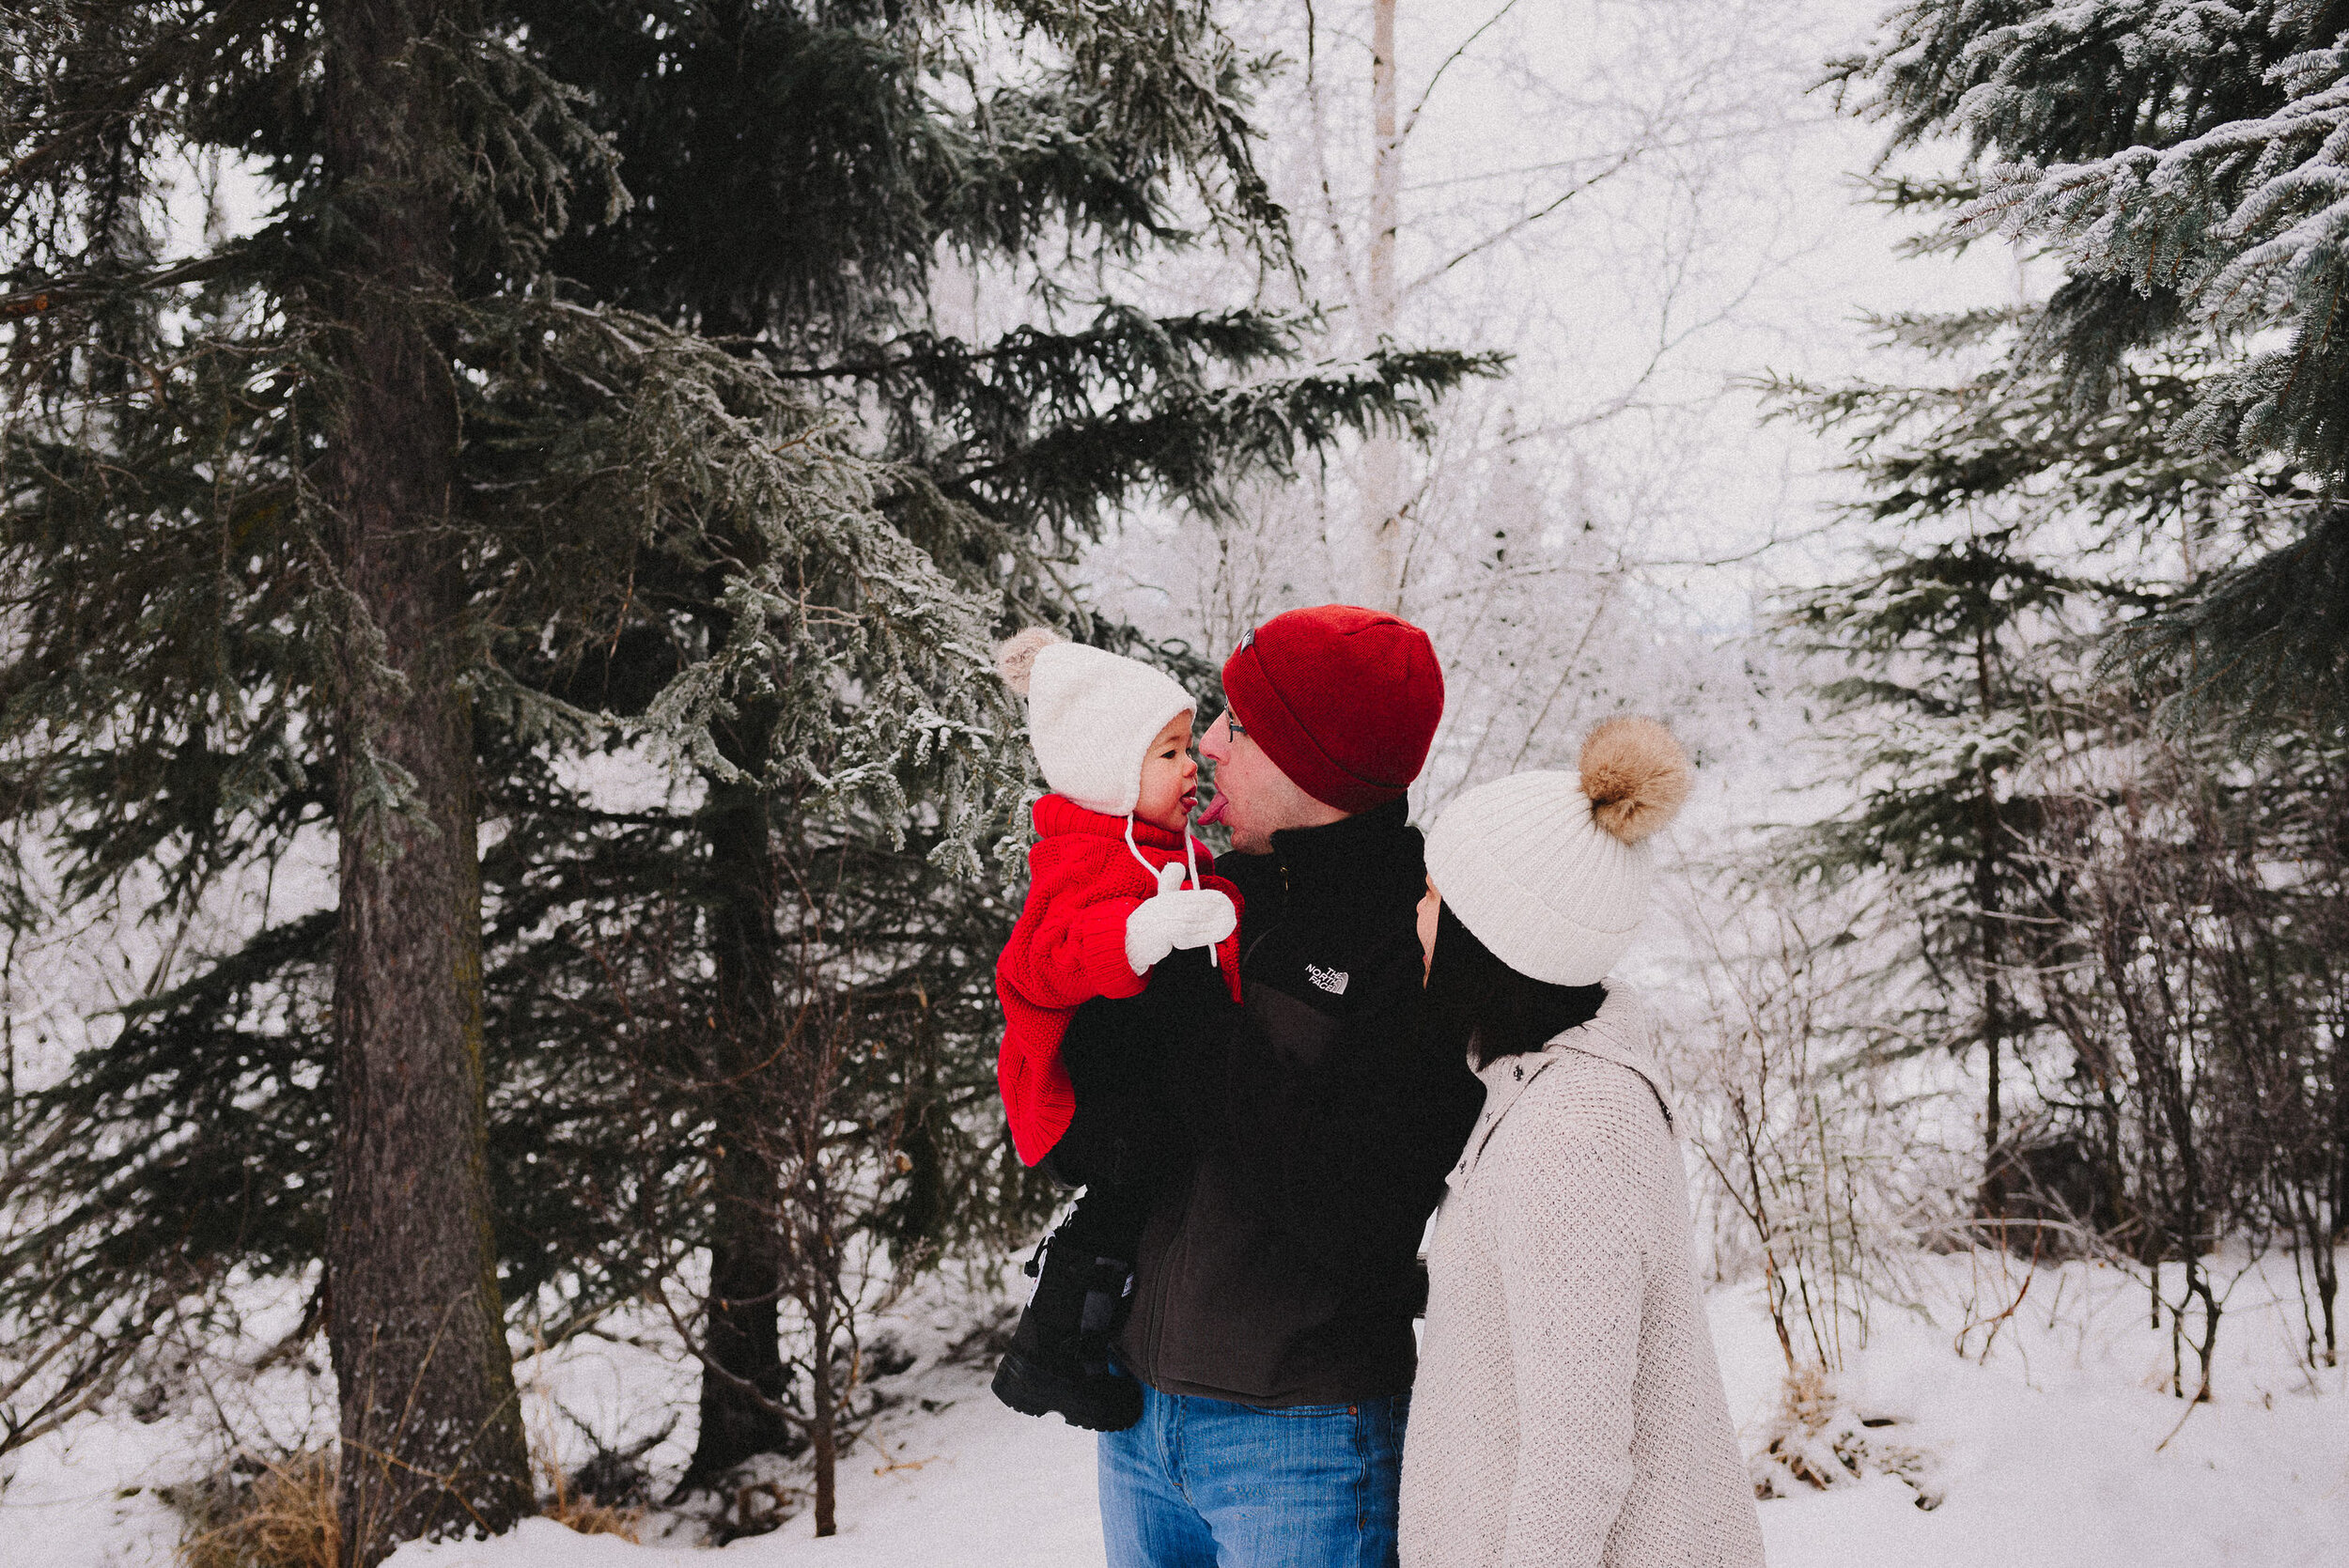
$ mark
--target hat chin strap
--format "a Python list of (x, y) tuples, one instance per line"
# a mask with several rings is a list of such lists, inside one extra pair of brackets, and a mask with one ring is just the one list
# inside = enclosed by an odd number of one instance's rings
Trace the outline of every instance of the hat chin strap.
[[(1130, 811), (1125, 815), (1125, 842), (1129, 853), (1143, 869), (1155, 887), (1158, 877), (1158, 868), (1139, 849), (1134, 837), (1134, 814)], [(1193, 889), (1198, 886), (1195, 853), (1190, 836), (1186, 832), (1184, 836), (1189, 880)]]
[[(1125, 841), (1129, 852), (1155, 884), (1159, 870), (1140, 851), (1134, 838), (1133, 813), (1129, 811), (1125, 817)], [(1189, 885), (1195, 891), (1201, 887), (1196, 862), (1196, 842), (1185, 828), (1183, 836)], [(1213, 945), (1205, 950), (1211, 965), (1217, 965), (1217, 956)]]

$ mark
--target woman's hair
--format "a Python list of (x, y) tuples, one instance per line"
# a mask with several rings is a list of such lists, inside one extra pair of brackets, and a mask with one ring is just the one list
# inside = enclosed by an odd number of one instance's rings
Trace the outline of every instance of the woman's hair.
[(1607, 993), (1602, 984), (1570, 987), (1533, 980), (1509, 968), (1458, 920), (1449, 903), (1442, 903), (1425, 991), (1430, 1009), (1466, 1039), (1469, 1056), (1479, 1069), (1498, 1059), (1535, 1051), (1562, 1032), (1595, 1018)]

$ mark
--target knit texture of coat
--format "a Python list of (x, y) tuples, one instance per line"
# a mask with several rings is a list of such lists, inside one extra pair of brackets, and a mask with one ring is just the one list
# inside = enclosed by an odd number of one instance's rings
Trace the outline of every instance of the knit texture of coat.
[(1759, 1568), (1764, 1555), (1752, 1488), (1732, 1424), (1694, 1274), (1685, 1170), (1646, 1046), (1648, 1020), (1636, 996), (1613, 987), (1597, 1017), (1532, 1053), (1498, 1059), (1483, 1069), (1486, 1101), (1442, 1203), (1429, 1257), (1430, 1298), (1403, 1469), (1400, 1555), (1405, 1568)]
[[(999, 1084), (1018, 1154), (1030, 1166), (1048, 1155), (1070, 1125), (1077, 1102), (1059, 1049), (1076, 1008), (1094, 998), (1130, 998), (1144, 990), (1148, 975), (1132, 970), (1126, 953), (1126, 924), (1133, 910), (1156, 892), (1155, 869), (1186, 863), (1184, 837), (1135, 820), (1131, 850), (1127, 842), (1128, 818), (1091, 812), (1057, 795), (1047, 794), (1032, 809), (1038, 839), (1029, 850), (1030, 889), (996, 968), (996, 986), (1007, 1028), (998, 1061)], [(1238, 996), (1237, 929), (1215, 950), (1214, 958), (1236, 1001)], [(1202, 887), (1223, 893), (1238, 907), (1240, 896), (1228, 881), (1208, 875), (1214, 861), (1205, 846), (1194, 846)], [(1162, 962), (1206, 962), (1197, 951), (1177, 950)]]

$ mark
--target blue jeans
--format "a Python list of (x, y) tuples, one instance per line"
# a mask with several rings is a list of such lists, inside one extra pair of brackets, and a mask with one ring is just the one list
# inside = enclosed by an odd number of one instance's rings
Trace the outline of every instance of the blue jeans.
[(1396, 1568), (1397, 1502), (1408, 1394), (1358, 1403), (1270, 1409), (1195, 1396), (1167, 1395), (1146, 1386), (1143, 1420), (1130, 1430), (1102, 1435), (1098, 1441), (1098, 1489), (1108, 1568)]

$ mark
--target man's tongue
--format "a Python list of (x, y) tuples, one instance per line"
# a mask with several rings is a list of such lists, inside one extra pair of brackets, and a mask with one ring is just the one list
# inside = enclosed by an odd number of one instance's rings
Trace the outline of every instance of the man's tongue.
[(1202, 827), (1213, 824), (1221, 819), (1227, 803), (1227, 798), (1219, 792), (1202, 814), (1197, 817), (1197, 824)]

